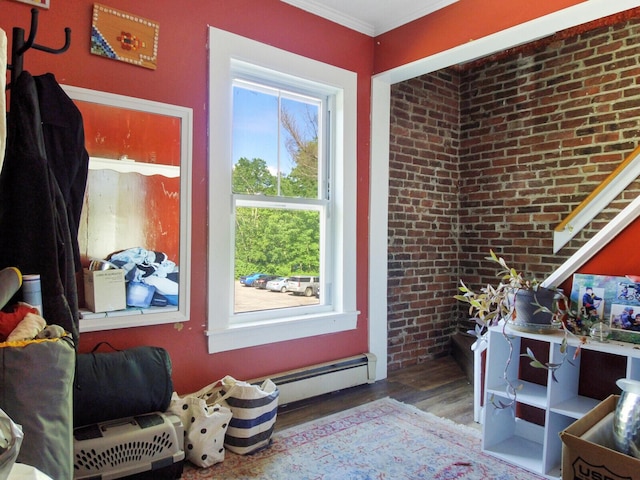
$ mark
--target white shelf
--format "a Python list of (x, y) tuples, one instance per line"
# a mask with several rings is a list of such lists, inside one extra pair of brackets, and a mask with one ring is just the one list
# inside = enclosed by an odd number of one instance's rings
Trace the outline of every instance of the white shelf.
[[(512, 382), (514, 387), (518, 387), (517, 396), (517, 402), (543, 409), (547, 406), (547, 387), (533, 383), (516, 379)], [(488, 392), (500, 396), (504, 396), (508, 384), (504, 383), (497, 386), (486, 387)]]
[(541, 470), (543, 451), (543, 446), (544, 445), (515, 435), (506, 439), (500, 443), (484, 450), (487, 453), (509, 463), (517, 465), (525, 469), (540, 474), (544, 473)]
[(91, 170), (112, 170), (121, 173), (136, 173), (147, 176), (158, 175), (170, 178), (176, 178), (180, 176), (180, 167), (178, 166), (150, 163), (128, 159), (111, 159), (95, 157), (90, 157), (88, 168)]
[[(640, 375), (640, 350), (637, 346), (620, 342), (610, 342), (606, 343), (590, 342), (582, 346), (582, 353), (576, 358), (564, 363), (556, 372), (557, 382), (552, 379), (551, 373), (547, 373), (546, 386), (519, 379), (520, 362), (529, 363), (529, 359), (520, 355), (521, 339), (525, 338), (539, 341), (548, 351), (544, 352), (555, 363), (562, 361), (560, 346), (564, 339), (564, 333), (539, 334), (516, 331), (507, 327), (508, 340), (504, 337), (502, 327), (492, 327), (488, 333), (488, 342), (484, 379), (485, 383), (483, 417), (483, 451), (498, 458), (550, 479), (557, 480), (561, 478), (561, 444), (559, 433), (596, 406), (600, 400), (579, 395), (581, 358), (588, 350), (626, 357), (626, 377), (638, 379)], [(497, 408), (490, 402), (493, 396), (495, 404), (510, 404), (505, 375), (516, 389), (516, 396), (518, 404), (536, 408), (541, 412), (535, 418), (544, 418), (544, 425), (538, 425), (516, 417), (516, 407)], [(568, 342), (570, 359), (579, 344), (579, 339), (569, 337)], [(513, 352), (509, 366), (504, 370), (511, 351)]]
[(94, 313), (82, 308), (80, 312), (79, 329), (81, 333), (116, 328), (124, 328), (151, 325), (155, 325), (161, 323), (177, 323), (184, 320), (177, 306), (168, 305), (164, 307), (151, 307), (144, 309), (140, 308), (130, 307), (125, 310), (110, 312), (102, 312)]
[(580, 418), (596, 406), (600, 401), (592, 398), (581, 396), (576, 396), (551, 407), (552, 412), (576, 419)]
[(491, 455), (513, 464), (516, 464), (535, 473), (542, 474), (544, 428), (535, 424), (513, 417), (510, 410), (499, 409), (491, 405), (484, 411), (494, 418), (486, 420), (495, 427), (493, 431), (483, 436), (483, 451)]
[[(640, 359), (640, 350), (639, 345), (614, 340), (602, 343), (589, 340), (587, 343), (582, 344), (580, 339), (572, 336), (568, 336), (567, 341), (568, 345), (574, 347), (580, 344), (583, 350), (591, 350), (606, 353)], [(564, 335), (560, 328), (557, 332), (545, 334), (523, 332), (507, 327), (505, 333), (514, 338), (527, 338), (553, 344), (561, 344), (564, 339)], [(496, 332), (502, 334), (502, 327), (491, 327)]]

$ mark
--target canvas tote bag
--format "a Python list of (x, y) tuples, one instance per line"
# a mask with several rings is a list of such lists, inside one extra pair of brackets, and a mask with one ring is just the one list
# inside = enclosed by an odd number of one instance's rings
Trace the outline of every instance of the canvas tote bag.
[(252, 453), (269, 445), (275, 425), (277, 415), (279, 391), (274, 383), (268, 379), (260, 385), (254, 385), (243, 381), (239, 381), (230, 376), (225, 376), (221, 381), (222, 388), (219, 393), (218, 402), (228, 406), (232, 413), (232, 417), (225, 436), (224, 445), (228, 450), (241, 455)]
[(173, 392), (168, 411), (181, 419), (185, 433), (185, 443), (184, 448), (186, 457), (191, 463), (204, 468), (223, 461), (225, 456), (224, 442), (225, 436), (232, 414), (229, 408), (217, 402), (217, 393), (219, 389), (219, 381), (205, 387), (197, 392), (180, 397), (177, 393)]

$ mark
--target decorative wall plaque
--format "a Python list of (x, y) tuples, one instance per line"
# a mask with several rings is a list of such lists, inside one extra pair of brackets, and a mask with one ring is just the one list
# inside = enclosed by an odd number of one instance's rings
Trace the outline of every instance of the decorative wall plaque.
[(91, 53), (151, 69), (157, 69), (157, 59), (159, 26), (157, 22), (125, 12), (100, 4), (94, 4), (91, 37)]

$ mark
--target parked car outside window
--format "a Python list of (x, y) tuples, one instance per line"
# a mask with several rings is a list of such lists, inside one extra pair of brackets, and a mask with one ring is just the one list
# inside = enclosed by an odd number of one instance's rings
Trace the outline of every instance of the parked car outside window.
[(247, 278), (258, 274), (260, 272), (254, 272), (248, 275), (244, 275), (239, 277), (239, 280), (240, 284), (244, 285)]
[(278, 277), (266, 283), (266, 289), (272, 291), (284, 293), (287, 291), (287, 283), (289, 279), (288, 277)]
[(247, 277), (244, 282), (244, 286), (247, 287), (253, 286), (254, 282), (260, 278), (261, 278), (268, 275), (266, 274), (259, 273)]
[(275, 275), (266, 275), (264, 276), (259, 278), (254, 281), (253, 284), (254, 287), (260, 289), (266, 289), (266, 286), (267, 282), (272, 280), (276, 278), (279, 278)]
[(295, 276), (290, 278), (287, 284), (287, 290), (291, 291), (294, 295), (304, 295), (308, 297), (314, 295), (319, 285), (320, 278), (316, 276)]

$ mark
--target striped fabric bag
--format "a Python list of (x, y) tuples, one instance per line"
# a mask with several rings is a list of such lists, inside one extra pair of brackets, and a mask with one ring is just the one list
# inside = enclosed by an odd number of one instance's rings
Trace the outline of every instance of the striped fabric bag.
[(276, 386), (271, 380), (267, 379), (260, 385), (254, 385), (243, 381), (239, 381), (230, 376), (226, 376), (221, 380), (222, 388), (219, 394), (219, 401), (226, 405), (232, 412), (232, 417), (226, 432), (224, 444), (225, 448), (232, 452), (243, 455), (252, 453), (270, 445), (272, 435), (275, 425), (277, 413), (279, 392)]

